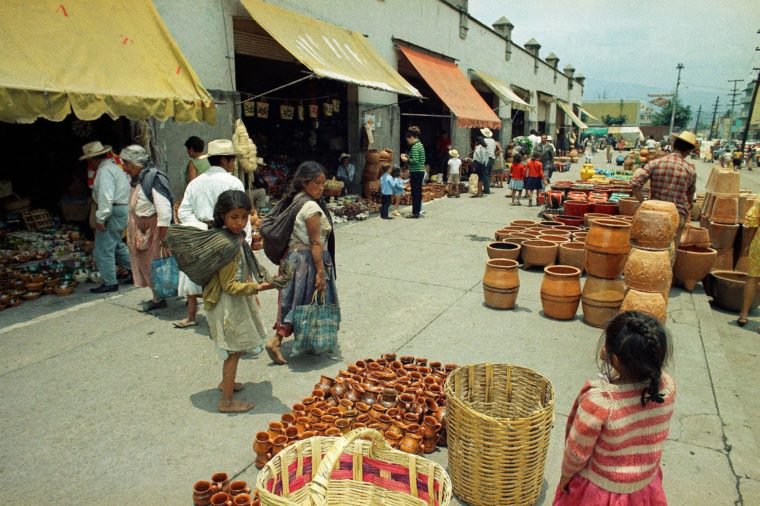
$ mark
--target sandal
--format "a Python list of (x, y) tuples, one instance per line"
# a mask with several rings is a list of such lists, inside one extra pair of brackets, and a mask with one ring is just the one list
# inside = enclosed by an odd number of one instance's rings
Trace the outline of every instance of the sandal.
[(183, 329), (196, 326), (198, 325), (197, 321), (193, 320), (192, 321), (185, 319), (176, 322), (172, 322), (174, 327), (179, 329)]
[(748, 319), (745, 317), (740, 317), (737, 319), (737, 323), (739, 327), (743, 327), (748, 323)]

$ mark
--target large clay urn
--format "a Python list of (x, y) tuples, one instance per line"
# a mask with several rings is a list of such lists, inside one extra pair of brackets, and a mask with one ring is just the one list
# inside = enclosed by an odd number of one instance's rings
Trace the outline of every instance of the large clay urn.
[(511, 309), (515, 306), (520, 284), (518, 272), (518, 265), (517, 261), (508, 259), (496, 258), (487, 261), (482, 284), (483, 288), (485, 304), (489, 307), (497, 309)]
[(577, 268), (583, 272), (585, 268), (585, 244), (582, 242), (572, 242), (568, 243), (560, 243), (558, 251), (559, 265), (568, 265)]
[(544, 267), (549, 265), (553, 265), (556, 261), (558, 250), (558, 243), (536, 239), (522, 242), (522, 252), (523, 266), (526, 270), (534, 266)]
[(644, 292), (633, 289), (629, 289), (626, 293), (621, 306), (620, 311), (638, 311), (647, 313), (653, 316), (662, 324), (666, 324), (667, 314), (667, 304), (661, 293), (651, 292)]
[(637, 248), (632, 248), (628, 256), (624, 270), (624, 274), (625, 284), (629, 287), (640, 291), (661, 293), (669, 289), (672, 282), (671, 260), (669, 251), (665, 250), (656, 251)]
[[(740, 311), (742, 303), (744, 287), (748, 279), (747, 273), (730, 271), (718, 270), (710, 273), (704, 279), (705, 292), (708, 296), (712, 297), (718, 306), (729, 311), (736, 312)], [(760, 291), (758, 291), (750, 307), (750, 312), (760, 305)]]
[(550, 318), (561, 320), (569, 320), (574, 318), (580, 301), (581, 293), (581, 287), (580, 282), (581, 270), (575, 267), (564, 265), (545, 266), (540, 292), (544, 315)]
[(612, 215), (620, 214), (618, 204), (613, 202), (597, 202), (593, 204), (593, 212), (596, 213)]
[(610, 279), (615, 279), (622, 273), (626, 257), (630, 250), (629, 235), (631, 224), (611, 219), (598, 219), (593, 221), (585, 242), (586, 250), (585, 268), (588, 274), (598, 277)]
[(596, 327), (601, 328), (619, 312), (624, 296), (624, 283), (622, 279), (607, 279), (588, 276), (584, 284), (581, 297), (583, 316), (583, 321), (587, 324)]
[(738, 220), (738, 197), (728, 197), (716, 196), (713, 205), (710, 216), (710, 220), (717, 223), (728, 224), (735, 224)]
[(633, 216), (641, 204), (641, 203), (637, 198), (633, 197), (623, 197), (618, 200), (619, 211), (620, 215)]
[(521, 245), (513, 242), (506, 242), (501, 241), (497, 242), (492, 242), (487, 245), (487, 252), (490, 259), (499, 258), (505, 258), (518, 261), (521, 249)]
[(681, 283), (687, 291), (692, 292), (696, 286), (710, 271), (714, 263), (717, 256), (717, 251), (711, 248), (706, 248), (698, 246), (679, 246), (676, 252), (676, 258), (673, 273), (674, 278)]
[(631, 244), (640, 248), (654, 250), (667, 250), (673, 240), (676, 229), (675, 229), (668, 213), (663, 211), (641, 207), (635, 214), (633, 218), (631, 232)]
[(643, 209), (662, 212), (668, 213), (672, 222), (674, 231), (678, 229), (680, 218), (677, 209), (674, 203), (670, 202), (653, 199), (649, 199), (641, 203), (639, 210)]
[(588, 228), (591, 226), (591, 222), (596, 219), (606, 219), (610, 218), (610, 215), (601, 213), (586, 213), (583, 217), (584, 221), (584, 225)]
[(710, 222), (708, 227), (709, 235), (711, 243), (711, 247), (718, 250), (733, 248), (734, 242), (740, 226), (736, 224), (722, 224), (714, 222)]
[(585, 213), (591, 212), (592, 204), (582, 201), (573, 200), (569, 200), (564, 202), (563, 206), (564, 214), (565, 215), (576, 217), (583, 217)]
[(702, 248), (709, 248), (711, 244), (710, 237), (708, 229), (688, 224), (687, 224), (684, 229), (679, 242), (679, 247), (694, 246)]

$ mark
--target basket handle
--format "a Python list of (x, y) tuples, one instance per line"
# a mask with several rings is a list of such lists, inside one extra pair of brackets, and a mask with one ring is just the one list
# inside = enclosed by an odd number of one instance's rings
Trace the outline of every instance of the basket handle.
[(337, 438), (333, 446), (326, 453), (315, 476), (313, 477), (309, 492), (310, 504), (314, 506), (327, 506), (327, 489), (330, 480), (330, 476), (337, 461), (347, 446), (357, 439), (362, 438), (369, 438), (372, 442), (372, 447), (378, 447), (389, 450), (391, 449), (381, 433), (375, 429), (363, 428), (353, 430), (341, 437)]

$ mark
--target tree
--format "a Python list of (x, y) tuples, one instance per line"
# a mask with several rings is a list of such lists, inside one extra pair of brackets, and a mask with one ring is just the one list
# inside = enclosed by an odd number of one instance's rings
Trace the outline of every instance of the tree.
[[(674, 128), (682, 129), (687, 127), (692, 116), (692, 114), (690, 106), (683, 106), (679, 100), (676, 101), (676, 112), (674, 120)], [(673, 102), (671, 98), (661, 109), (662, 110), (652, 115), (652, 125), (659, 126), (669, 126), (673, 108)]]
[(624, 115), (616, 116), (612, 116), (608, 114), (602, 117), (602, 121), (608, 126), (619, 125), (623, 125), (627, 121), (627, 117)]

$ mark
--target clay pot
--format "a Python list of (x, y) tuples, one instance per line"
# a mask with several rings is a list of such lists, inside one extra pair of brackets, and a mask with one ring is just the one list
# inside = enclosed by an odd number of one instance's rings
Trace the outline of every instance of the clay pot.
[(675, 279), (682, 283), (687, 291), (692, 292), (696, 286), (710, 271), (714, 263), (717, 256), (717, 251), (711, 248), (706, 248), (698, 246), (679, 246), (676, 252), (676, 258), (673, 273)]
[(232, 503), (233, 506), (254, 506), (253, 498), (247, 493), (242, 493), (236, 496), (233, 496)]
[(684, 229), (680, 239), (679, 247), (695, 246), (702, 248), (709, 248), (711, 244), (710, 235), (708, 229), (687, 224)]
[(284, 430), (284, 425), (280, 422), (275, 421), (269, 423), (268, 428), (268, 432), (271, 438), (275, 438), (277, 436), (282, 434)]
[(632, 223), (633, 221), (633, 216), (621, 215), (614, 215), (613, 218), (618, 220), (627, 222)]
[(740, 226), (736, 224), (723, 224), (714, 222), (710, 222), (708, 229), (711, 242), (711, 247), (717, 250), (722, 250), (732, 248)]
[(649, 199), (641, 203), (639, 210), (648, 210), (666, 213), (670, 216), (671, 221), (673, 224), (673, 229), (677, 230), (680, 219), (677, 209), (674, 203), (670, 202), (653, 199)]
[(572, 200), (568, 200), (563, 203), (563, 215), (582, 218), (586, 213), (592, 212), (592, 204), (584, 201)]
[(556, 220), (566, 225), (567, 226), (571, 226), (580, 227), (584, 225), (583, 217), (578, 216), (563, 214), (565, 215), (560, 215), (556, 217)]
[(504, 258), (517, 261), (520, 255), (521, 248), (520, 244), (509, 242), (492, 242), (487, 245), (487, 251), (489, 259), (500, 258)]
[(284, 435), (280, 435), (275, 437), (272, 441), (271, 453), (273, 457), (275, 455), (284, 449), (288, 442), (288, 437)]
[(505, 226), (500, 229), (500, 231), (515, 232), (521, 232), (527, 229), (529, 227), (521, 226)]
[(569, 320), (574, 318), (580, 301), (581, 293), (580, 277), (581, 269), (566, 265), (545, 266), (540, 292), (544, 315), (550, 318), (561, 320)]
[[(741, 309), (744, 286), (749, 278), (746, 273), (723, 270), (714, 270), (707, 275), (703, 281), (706, 294), (711, 297), (718, 306), (726, 310), (738, 313)], [(760, 292), (759, 290), (750, 307), (750, 313), (760, 305)]]
[(211, 498), (210, 502), (211, 506), (232, 506), (232, 498), (225, 492), (216, 492)]
[(542, 228), (553, 228), (557, 226), (561, 226), (564, 225), (560, 222), (555, 221), (551, 220), (545, 220), (538, 223), (537, 227)]
[(570, 242), (568, 243), (560, 243), (558, 251), (559, 264), (564, 265), (568, 265), (577, 268), (583, 272), (585, 265), (585, 244), (578, 242)]
[(537, 234), (536, 236), (521, 233), (519, 234), (514, 234), (506, 238), (503, 242), (508, 242), (520, 245), (527, 240), (533, 240), (537, 238)]
[(404, 435), (399, 445), (400, 450), (411, 454), (415, 454), (419, 453), (421, 441), (422, 439), (420, 435), (409, 432), (404, 434)]
[(195, 506), (209, 506), (211, 498), (216, 492), (216, 491), (211, 482), (203, 480), (195, 482), (193, 486), (193, 501)]
[(637, 198), (633, 197), (625, 197), (618, 200), (619, 211), (620, 215), (633, 216), (641, 204)]
[(668, 213), (658, 210), (647, 209), (642, 207), (636, 213), (633, 219), (631, 231), (631, 244), (637, 247), (652, 250), (663, 250), (668, 249), (673, 239), (676, 230), (673, 226), (672, 222)]
[(648, 250), (637, 248), (632, 248), (628, 256), (624, 270), (624, 276), (625, 284), (629, 287), (644, 292), (654, 292), (661, 293), (669, 289), (672, 282), (672, 273), (670, 259), (670, 254), (667, 250), (659, 251)]
[(261, 470), (268, 460), (268, 454), (272, 447), (272, 443), (271, 438), (268, 432), (257, 432), (253, 445), (253, 449), (257, 456), (256, 459), (256, 467)]
[(573, 233), (582, 231), (581, 225), (577, 226), (565, 225), (557, 226), (552, 229), (552, 233), (568, 233), (570, 236)]
[(629, 289), (626, 293), (619, 311), (638, 311), (647, 313), (653, 316), (662, 324), (666, 324), (667, 314), (667, 306), (666, 301), (663, 297), (662, 293), (650, 292), (643, 292), (633, 289)]
[(218, 491), (227, 491), (229, 484), (229, 477), (227, 473), (223, 472), (218, 472), (213, 474), (212, 475), (211, 480), (212, 484), (216, 489)]
[(515, 306), (519, 288), (518, 264), (515, 260), (497, 258), (489, 260), (487, 262), (482, 284), (483, 288), (485, 304), (489, 307), (499, 309), (510, 309)]
[(728, 224), (735, 224), (738, 220), (738, 197), (726, 197), (716, 196), (712, 208), (710, 216), (710, 220), (717, 223)]
[(229, 494), (233, 498), (242, 494), (250, 494), (251, 489), (248, 486), (246, 481), (240, 480), (232, 481), (229, 488)]
[(607, 323), (611, 319), (619, 312), (624, 296), (625, 287), (622, 279), (607, 279), (588, 276), (584, 284), (581, 296), (581, 299), (584, 323), (594, 327), (603, 328)]
[(593, 213), (613, 215), (619, 214), (619, 207), (617, 203), (609, 202), (597, 202), (593, 204), (592, 209)]
[(365, 157), (365, 159), (367, 164), (378, 164), (380, 160), (380, 151), (377, 149), (370, 149), (366, 152)]
[(559, 245), (563, 243), (569, 243), (571, 240), (569, 235), (563, 235), (547, 233), (539, 235), (539, 240), (553, 242)]
[(513, 220), (510, 224), (510, 226), (514, 226), (531, 227), (535, 226), (539, 223), (538, 222), (530, 220)]
[(389, 431), (384, 432), (385, 439), (393, 448), (398, 449), (402, 440), (403, 440), (403, 435), (399, 433)]
[(284, 435), (288, 438), (288, 442), (291, 443), (298, 439), (299, 435), (299, 431), (297, 427), (293, 426), (292, 426), (285, 428), (285, 432)]
[(587, 239), (588, 232), (577, 232), (572, 234), (572, 240), (578, 242), (585, 243), (586, 237)]
[(600, 213), (586, 213), (583, 217), (584, 221), (584, 225), (588, 228), (590, 228), (592, 221), (596, 219), (609, 219), (611, 215)]
[(617, 220), (607, 219), (599, 219), (593, 221), (585, 242), (586, 250), (585, 266), (587, 274), (598, 277), (609, 279), (615, 279), (622, 273), (626, 257), (630, 249), (629, 236), (631, 225)]
[(726, 249), (716, 249), (716, 258), (711, 270), (722, 270), (731, 271), (735, 270), (734, 267), (734, 248), (728, 248)]
[(533, 266), (539, 266), (543, 267), (554, 264), (556, 260), (558, 251), (558, 243), (539, 239), (535, 240), (524, 241), (522, 245), (522, 251), (523, 265), (526, 270)]

